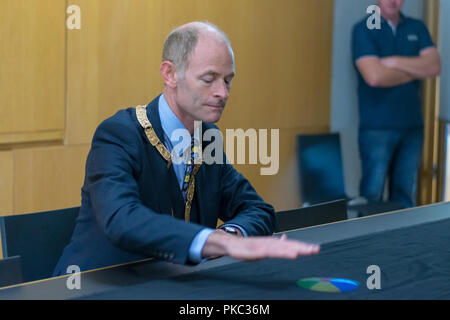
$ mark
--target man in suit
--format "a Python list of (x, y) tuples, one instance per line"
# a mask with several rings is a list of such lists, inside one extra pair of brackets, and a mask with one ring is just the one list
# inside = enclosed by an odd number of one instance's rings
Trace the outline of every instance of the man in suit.
[[(228, 39), (224, 33), (215, 26), (208, 23), (194, 22), (175, 28), (164, 43), (163, 58), (160, 70), (165, 85), (163, 93), (145, 107), (141, 106), (120, 111), (100, 124), (94, 135), (90, 152), (87, 159), (85, 181), (82, 191), (82, 203), (79, 216), (71, 241), (64, 251), (53, 275), (65, 274), (68, 265), (76, 265), (85, 270), (140, 260), (151, 257), (182, 264), (197, 264), (208, 258), (226, 255), (242, 260), (255, 260), (269, 257), (294, 259), (301, 255), (316, 254), (319, 250), (319, 246), (282, 238), (270, 237), (274, 228), (274, 209), (259, 197), (249, 182), (228, 163), (200, 163), (190, 156), (183, 162), (172, 161), (179, 155), (173, 152), (179, 141), (174, 134), (177, 130), (187, 130), (191, 145), (186, 154), (196, 156), (195, 148), (201, 146), (194, 139), (194, 121), (202, 121), (202, 130), (217, 128), (212, 124), (219, 120), (230, 92), (231, 81), (234, 76), (234, 56)], [(215, 229), (219, 218), (226, 223), (219, 229)]]

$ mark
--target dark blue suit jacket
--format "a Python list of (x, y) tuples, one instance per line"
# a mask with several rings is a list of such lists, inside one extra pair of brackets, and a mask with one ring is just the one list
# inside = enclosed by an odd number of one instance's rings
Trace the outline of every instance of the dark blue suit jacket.
[[(172, 165), (168, 170), (167, 163), (159, 153), (150, 143), (136, 117), (135, 107), (120, 111), (100, 124), (94, 135), (90, 151), (87, 158), (85, 181), (82, 191), (82, 202), (79, 215), (71, 241), (65, 249), (54, 271), (54, 276), (66, 274), (68, 265), (78, 265), (81, 271), (153, 257), (181, 264), (189, 264), (188, 255), (190, 245), (197, 233), (205, 227), (215, 228), (219, 217), (223, 221), (242, 226), (250, 236), (272, 234), (274, 227), (274, 209), (261, 199), (247, 180), (229, 164), (202, 164), (196, 176), (195, 192), (191, 212), (191, 223), (184, 222), (184, 203), (176, 176)], [(147, 106), (147, 115), (159, 139), (164, 142), (158, 109), (158, 97)], [(216, 128), (215, 125), (203, 123), (203, 132), (210, 128)], [(203, 142), (204, 148), (209, 142)]]

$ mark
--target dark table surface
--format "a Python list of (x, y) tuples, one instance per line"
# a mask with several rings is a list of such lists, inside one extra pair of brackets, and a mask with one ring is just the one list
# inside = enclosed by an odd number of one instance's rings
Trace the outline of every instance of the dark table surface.
[(401, 203), (389, 201), (385, 202), (370, 202), (362, 204), (352, 205), (348, 205), (347, 209), (355, 212), (357, 217), (363, 217), (375, 214), (394, 211), (403, 209), (405, 207)]
[[(211, 300), (241, 300), (354, 299), (450, 299), (450, 231), (450, 203), (433, 205), (398, 211), (286, 232), (289, 238), (319, 243), (323, 246), (319, 255), (292, 260), (267, 259), (255, 262), (242, 262), (227, 257), (214, 260), (192, 267), (151, 260), (81, 273), (81, 289), (69, 290), (66, 285), (70, 275), (0, 289), (0, 299), (126, 299)], [(327, 277), (348, 278), (359, 282), (358, 290), (345, 293), (327, 293), (311, 291), (298, 287), (295, 281), (307, 277)], [(372, 265), (378, 266), (381, 271), (381, 289), (367, 289), (366, 282), (370, 275), (366, 269)]]

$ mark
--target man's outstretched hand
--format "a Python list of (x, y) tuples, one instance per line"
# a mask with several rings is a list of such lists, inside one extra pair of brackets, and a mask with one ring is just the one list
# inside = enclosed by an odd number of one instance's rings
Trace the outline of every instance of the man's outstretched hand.
[(295, 259), (300, 256), (304, 256), (316, 254), (321, 250), (319, 245), (306, 243), (295, 240), (289, 240), (284, 233), (280, 238), (269, 236), (248, 237), (244, 238), (228, 234), (220, 230), (217, 230), (211, 234), (206, 242), (202, 252), (203, 258), (223, 256), (225, 255), (236, 259), (252, 261), (268, 258)]

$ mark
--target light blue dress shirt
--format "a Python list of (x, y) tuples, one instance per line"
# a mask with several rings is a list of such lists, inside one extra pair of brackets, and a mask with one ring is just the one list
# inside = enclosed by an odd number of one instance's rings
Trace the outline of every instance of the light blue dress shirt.
[[(159, 99), (158, 105), (161, 124), (164, 134), (164, 144), (168, 150), (168, 151), (172, 153), (173, 147), (182, 142), (184, 143), (182, 150), (178, 156), (181, 156), (191, 144), (191, 141), (182, 141), (182, 138), (176, 139), (173, 134), (175, 130), (187, 130), (182, 123), (173, 112), (169, 106), (163, 94)], [(195, 263), (199, 263), (206, 260), (201, 258), (201, 252), (209, 235), (215, 230), (210, 228), (205, 228), (198, 233), (191, 244), (189, 251), (189, 260)], [(173, 167), (181, 190), (185, 174), (186, 166), (186, 162), (173, 163)], [(247, 235), (246, 231), (240, 226), (233, 224), (225, 224), (228, 226), (232, 226), (238, 228), (242, 233), (245, 238)]]

